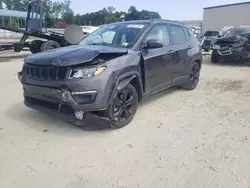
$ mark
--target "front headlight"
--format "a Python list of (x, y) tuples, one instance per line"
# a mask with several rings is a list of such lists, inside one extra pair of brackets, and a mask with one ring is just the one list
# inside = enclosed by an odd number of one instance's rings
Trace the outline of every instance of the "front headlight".
[(73, 68), (70, 75), (70, 79), (78, 79), (89, 78), (91, 77), (100, 75), (105, 71), (106, 67), (104, 66), (100, 67), (90, 68), (83, 67), (79, 68), (80, 67), (76, 68)]

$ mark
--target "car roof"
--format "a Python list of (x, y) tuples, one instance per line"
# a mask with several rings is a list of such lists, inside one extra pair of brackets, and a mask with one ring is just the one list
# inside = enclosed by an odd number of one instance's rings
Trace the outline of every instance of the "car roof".
[(106, 25), (112, 25), (127, 24), (149, 24), (164, 23), (174, 24), (177, 25), (188, 28), (188, 27), (183, 24), (183, 23), (176, 21), (161, 19), (154, 19), (150, 20), (133, 20), (129, 21), (117, 22), (109, 24)]

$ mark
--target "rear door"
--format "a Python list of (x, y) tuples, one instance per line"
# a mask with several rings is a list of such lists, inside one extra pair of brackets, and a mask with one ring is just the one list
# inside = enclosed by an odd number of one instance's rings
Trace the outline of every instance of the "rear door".
[(186, 29), (181, 26), (177, 25), (169, 25), (170, 32), (173, 40), (172, 43), (173, 46), (175, 50), (173, 56), (173, 82), (175, 83), (186, 79), (188, 74), (188, 67), (191, 60), (189, 56), (189, 52), (192, 50), (193, 46), (191, 46), (189, 42), (190, 36), (186, 34), (184, 29)]
[(145, 82), (146, 92), (148, 92), (156, 90), (160, 90), (169, 86), (172, 85), (172, 73), (173, 69), (172, 64), (172, 49), (169, 31), (167, 27), (167, 25), (162, 23), (163, 24), (157, 24), (153, 26), (149, 32), (144, 40), (145, 43), (148, 39), (156, 39), (160, 40), (163, 44), (163, 48), (149, 49), (142, 49), (141, 52), (144, 60), (145, 72)]

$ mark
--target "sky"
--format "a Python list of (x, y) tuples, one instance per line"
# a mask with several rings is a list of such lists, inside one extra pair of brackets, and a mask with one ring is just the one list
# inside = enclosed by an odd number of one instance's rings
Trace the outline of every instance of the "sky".
[(178, 20), (202, 20), (203, 8), (206, 7), (221, 5), (234, 3), (247, 2), (240, 0), (171, 0), (173, 1), (165, 0), (93, 0), (89, 1), (81, 0), (71, 0), (72, 2), (71, 8), (73, 9), (75, 13), (84, 14), (88, 12), (92, 12), (97, 11), (105, 7), (109, 6), (113, 6), (119, 11), (127, 11), (131, 5), (135, 6), (138, 10), (142, 10), (142, 9), (154, 11), (159, 12), (163, 19)]

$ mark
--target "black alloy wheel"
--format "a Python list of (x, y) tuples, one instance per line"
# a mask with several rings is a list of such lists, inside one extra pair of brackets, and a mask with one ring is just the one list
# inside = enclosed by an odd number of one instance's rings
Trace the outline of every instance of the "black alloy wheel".
[(188, 90), (194, 90), (197, 86), (199, 81), (200, 73), (200, 67), (198, 63), (196, 62), (195, 61), (192, 65), (189, 76), (187, 83), (183, 85), (183, 89), (184, 88)]
[(196, 87), (198, 83), (199, 79), (200, 72), (199, 68), (200, 69), (198, 64), (197, 63), (195, 64), (194, 65), (192, 69), (191, 75), (190, 76), (190, 80), (192, 87)]
[(108, 109), (108, 116), (111, 121), (111, 127), (116, 128), (121, 128), (125, 126), (131, 122), (137, 110), (138, 102), (138, 95), (136, 90), (134, 86), (130, 84), (129, 84), (119, 91), (113, 99), (109, 108)]
[(219, 62), (220, 58), (220, 56), (217, 50), (213, 50), (211, 56), (211, 63), (213, 63), (214, 64)]

